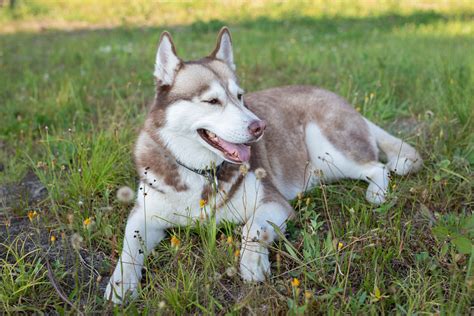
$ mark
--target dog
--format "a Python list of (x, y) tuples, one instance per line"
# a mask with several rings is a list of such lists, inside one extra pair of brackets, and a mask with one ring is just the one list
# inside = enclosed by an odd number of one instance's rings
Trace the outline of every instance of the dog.
[[(264, 281), (270, 273), (268, 246), (285, 230), (285, 222), (295, 214), (288, 201), (321, 183), (345, 178), (362, 180), (368, 183), (366, 199), (377, 206), (385, 201), (391, 171), (401, 176), (416, 171), (422, 167), (422, 158), (412, 146), (388, 133), (362, 116), (342, 97), (320, 88), (311, 86), (286, 86), (245, 94), (236, 75), (231, 34), (225, 26), (219, 32), (215, 49), (208, 56), (198, 60), (185, 62), (178, 57), (170, 34), (166, 31), (161, 35), (156, 56), (154, 74), (157, 84), (155, 99), (135, 145), (134, 158), (140, 179), (136, 202), (127, 220), (121, 256), (108, 284), (104, 296), (115, 303), (123, 303), (127, 293), (133, 298), (137, 293), (145, 257), (165, 236), (165, 230), (177, 226), (191, 225), (208, 216), (213, 209), (216, 222), (224, 220), (243, 224), (240, 257), (240, 275), (244, 281)], [(382, 153), (386, 163), (379, 161)]]

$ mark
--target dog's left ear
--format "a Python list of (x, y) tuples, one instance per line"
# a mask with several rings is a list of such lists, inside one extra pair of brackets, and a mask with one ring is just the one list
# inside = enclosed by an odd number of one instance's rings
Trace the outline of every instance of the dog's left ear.
[(216, 58), (221, 60), (225, 62), (231, 69), (235, 70), (235, 67), (233, 55), (232, 41), (229, 29), (224, 26), (220, 31), (217, 38), (217, 43), (215, 48), (210, 55), (210, 57)]

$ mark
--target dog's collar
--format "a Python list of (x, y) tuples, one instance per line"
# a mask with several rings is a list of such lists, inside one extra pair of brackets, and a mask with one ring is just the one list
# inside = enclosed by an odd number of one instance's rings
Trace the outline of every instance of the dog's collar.
[(217, 179), (219, 175), (219, 174), (223, 167), (225, 163), (225, 161), (223, 162), (219, 165), (214, 168), (202, 169), (197, 169), (186, 166), (186, 165), (177, 159), (176, 158), (176, 163), (185, 168), (193, 172), (206, 178), (210, 183), (215, 183), (217, 186)]

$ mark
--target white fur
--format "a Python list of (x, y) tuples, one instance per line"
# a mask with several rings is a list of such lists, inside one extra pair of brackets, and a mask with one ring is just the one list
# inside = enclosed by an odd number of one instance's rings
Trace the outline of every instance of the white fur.
[(382, 203), (385, 199), (389, 180), (389, 176), (387, 168), (381, 163), (377, 162), (371, 162), (367, 164), (360, 164), (343, 155), (340, 151), (335, 148), (323, 134), (317, 124), (313, 122), (307, 125), (306, 130), (306, 142), (313, 166), (317, 172), (318, 170), (325, 181), (332, 181), (345, 178), (364, 180), (369, 183), (369, 185), (366, 196), (367, 200), (372, 203), (377, 205)]
[[(160, 180), (160, 176), (154, 174), (148, 170), (144, 180), (140, 182), (140, 187), (137, 193), (137, 200), (136, 205), (127, 222), (124, 239), (122, 253), (116, 268), (109, 282), (104, 296), (116, 303), (122, 303), (127, 294), (133, 298), (137, 292), (145, 256), (150, 251), (161, 241), (164, 235), (164, 230), (171, 227), (192, 225), (198, 220), (209, 217), (210, 208), (201, 209), (199, 204), (201, 197), (201, 190), (206, 180), (201, 176), (194, 173), (181, 166), (179, 172), (182, 179), (190, 188), (184, 192), (179, 192), (174, 191)], [(265, 220), (274, 221), (278, 226), (282, 225), (287, 216), (270, 216), (277, 213), (279, 206), (260, 205), (260, 200), (263, 194), (260, 180), (256, 180), (255, 173), (249, 172), (245, 178), (243, 183), (232, 199), (223, 207), (216, 212), (216, 221), (225, 220), (238, 223), (248, 223), (245, 227), (251, 227), (250, 231), (254, 232), (260, 227), (266, 227), (270, 232), (272, 229)], [(263, 273), (259, 268), (257, 261), (268, 262), (268, 250), (262, 259), (260, 254), (251, 254), (250, 247), (243, 240), (242, 244), (244, 248), (242, 256), (244, 264), (247, 268), (242, 273), (245, 280), (261, 280)], [(164, 194), (150, 187), (149, 182), (161, 190), (165, 188)], [(217, 202), (221, 201), (225, 196), (222, 192), (217, 195)], [(138, 234), (142, 237), (143, 243), (139, 242)], [(243, 236), (250, 236), (244, 231)], [(275, 238), (272, 232), (271, 239)], [(143, 175), (145, 170), (140, 170)], [(257, 247), (254, 242), (252, 247)], [(269, 269), (264, 269), (265, 274)], [(155, 185), (154, 179), (158, 179)], [(253, 216), (257, 212), (259, 216)], [(251, 274), (257, 276), (252, 278)], [(268, 212), (269, 208), (273, 212)]]
[[(246, 143), (254, 140), (248, 129), (249, 124), (255, 120), (260, 120), (257, 116), (244, 107), (242, 103), (235, 102), (237, 99), (227, 95), (226, 91), (218, 81), (211, 83), (210, 88), (201, 95), (190, 101), (179, 101), (169, 106), (166, 113), (166, 122), (164, 127), (160, 129), (159, 134), (164, 141), (166, 145), (176, 158), (190, 167), (201, 169), (208, 167), (211, 163), (220, 164), (225, 158), (220, 151), (209, 145), (198, 135), (197, 130), (201, 128), (209, 130), (228, 142), (235, 143)], [(213, 98), (218, 98), (222, 104), (220, 105), (213, 105), (203, 102)]]
[(173, 51), (173, 45), (169, 36), (167, 35), (163, 35), (158, 48), (155, 60), (155, 64), (154, 75), (158, 80), (159, 83), (163, 85), (170, 85), (173, 83), (176, 73), (176, 71), (180, 63), (180, 59), (177, 57)]
[(387, 166), (391, 172), (392, 171), (399, 175), (405, 175), (411, 172), (416, 172), (421, 168), (423, 161), (418, 152), (410, 145), (402, 140), (391, 135), (375, 124), (366, 119), (365, 119), (371, 132), (375, 137), (378, 146), (384, 151), (387, 156)]
[(233, 54), (232, 43), (230, 36), (228, 32), (224, 32), (222, 36), (220, 41), (218, 50), (216, 53), (216, 58), (217, 58), (227, 63), (232, 70), (235, 70), (236, 67), (235, 67)]
[[(276, 175), (272, 180), (279, 190), (276, 194), (275, 201), (264, 200), (263, 184), (253, 172), (249, 172), (231, 199), (227, 200), (226, 195), (233, 183), (225, 183), (221, 191), (217, 193), (216, 201), (209, 201), (211, 205), (221, 205), (225, 198), (226, 202), (215, 213), (217, 222), (225, 220), (243, 224), (240, 270), (242, 278), (246, 281), (263, 281), (270, 273), (268, 245), (278, 237), (275, 227), (284, 232), (287, 218), (293, 213), (291, 207), (284, 199), (291, 199), (304, 189), (308, 189), (323, 181), (331, 181), (345, 178), (360, 179), (369, 183), (366, 195), (367, 200), (377, 205), (385, 201), (389, 179), (388, 169), (403, 175), (421, 167), (421, 158), (411, 146), (385, 132), (367, 120), (371, 135), (369, 140), (375, 151), (377, 144), (388, 156), (387, 166), (378, 162), (358, 163), (343, 154), (326, 138), (317, 124), (313, 122), (301, 127), (310, 159), (309, 188), (301, 187), (301, 183), (285, 183), (279, 175), (286, 166), (276, 164), (271, 166)], [(122, 303), (129, 293), (133, 298), (137, 293), (145, 257), (165, 236), (165, 229), (176, 226), (193, 225), (198, 221), (209, 217), (210, 207), (200, 208), (201, 191), (208, 180), (182, 166), (178, 166), (179, 179), (188, 189), (180, 192), (168, 185), (160, 174), (154, 174), (152, 170), (139, 170), (141, 180), (135, 207), (127, 221), (121, 256), (105, 292), (104, 296), (116, 303)], [(165, 124), (154, 132), (175, 158), (191, 168), (203, 169), (213, 164), (220, 165), (224, 159), (222, 154), (202, 140), (196, 131), (201, 128), (212, 131), (224, 140), (235, 143), (246, 143), (254, 140), (248, 129), (249, 124), (259, 118), (243, 106), (243, 102), (236, 96), (243, 91), (232, 78), (226, 82), (212, 81), (208, 90), (190, 100), (182, 100), (169, 105), (165, 113)], [(158, 49), (154, 73), (160, 84), (174, 84), (184, 91), (191, 83), (186, 76), (175, 75), (181, 60), (174, 54), (171, 39), (165, 33)], [(229, 31), (224, 30), (215, 56), (226, 62), (231, 68), (235, 68)], [(139, 156), (152, 146), (158, 146), (146, 132), (141, 132), (134, 152)], [(201, 69), (200, 78), (212, 78), (212, 72)], [(221, 105), (214, 105), (204, 102), (214, 98), (219, 99)]]

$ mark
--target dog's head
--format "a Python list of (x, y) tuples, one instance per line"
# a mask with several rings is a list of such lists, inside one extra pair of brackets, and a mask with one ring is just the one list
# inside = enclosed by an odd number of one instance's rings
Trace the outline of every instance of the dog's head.
[(250, 148), (249, 144), (258, 140), (262, 137), (265, 127), (265, 122), (260, 119), (245, 106), (242, 88), (239, 85), (235, 70), (231, 36), (229, 31), (225, 26), (219, 33), (216, 46), (210, 55), (199, 60), (184, 62), (178, 57), (170, 33), (164, 32), (161, 36), (156, 58), (154, 75), (157, 81), (157, 90), (156, 101), (149, 118), (167, 146), (178, 159), (190, 167), (201, 168), (212, 163), (219, 164), (224, 160), (234, 163), (240, 163), (247, 162), (250, 157)]

